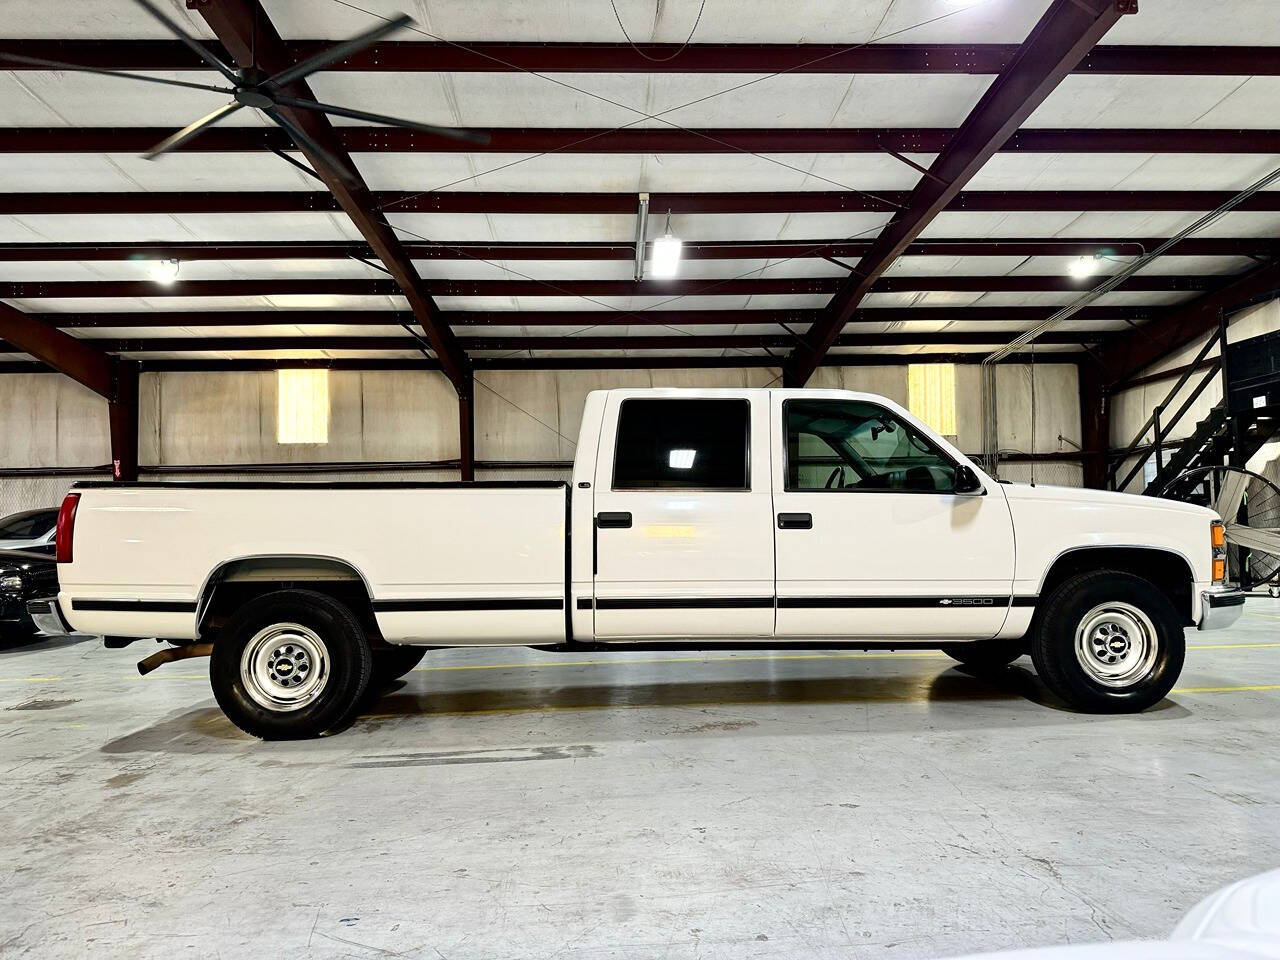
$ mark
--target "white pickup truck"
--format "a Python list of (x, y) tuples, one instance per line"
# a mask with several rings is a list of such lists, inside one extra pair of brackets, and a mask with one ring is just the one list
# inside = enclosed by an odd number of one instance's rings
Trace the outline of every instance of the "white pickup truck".
[(306, 737), (342, 727), (371, 685), (383, 685), (413, 669), (430, 646), (525, 645), (564, 651), (649, 648), (934, 647), (973, 667), (1001, 667), (1028, 651), (1048, 688), (1073, 707), (1093, 711), (1137, 711), (1158, 702), (1172, 687), (1184, 663), (1184, 627), (1226, 627), (1240, 615), (1245, 596), (1226, 584), (1220, 523), (1208, 509), (1156, 499), (1079, 489), (1004, 484), (991, 479), (952, 445), (888, 399), (844, 390), (620, 389), (590, 393), (586, 401), (571, 482), (377, 483), (190, 482), (78, 483), (62, 505), (57, 541), (60, 593), (39, 611), (45, 625), (105, 636), (112, 647), (136, 638), (165, 638), (175, 646), (139, 664), (209, 653), (212, 690), (229, 719), (247, 732), (265, 738)]

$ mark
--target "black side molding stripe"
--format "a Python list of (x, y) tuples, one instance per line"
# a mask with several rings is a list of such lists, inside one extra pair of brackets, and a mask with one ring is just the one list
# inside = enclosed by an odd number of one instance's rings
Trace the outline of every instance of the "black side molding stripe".
[(746, 608), (770, 608), (774, 606), (774, 598), (770, 596), (764, 597), (721, 597), (699, 598), (596, 598), (595, 605), (597, 609), (713, 609)]
[(565, 602), (563, 597), (517, 598), (457, 598), (390, 600), (374, 600), (372, 604), (375, 612), (423, 612), (468, 611), (531, 610), (563, 610)]
[[(859, 596), (855, 597), (782, 597), (775, 600), (777, 606), (783, 608), (842, 608), (846, 609), (905, 608), (960, 608), (968, 606), (997, 607), (1035, 607), (1038, 596), (964, 596), (958, 597), (924, 596), (905, 596), (881, 597)], [(728, 608), (761, 608), (774, 606), (775, 598), (768, 597), (720, 598), (597, 598), (594, 603), (596, 609), (705, 609)], [(580, 598), (577, 602), (578, 609), (592, 609), (592, 598)]]
[(136, 599), (71, 599), (71, 609), (81, 611), (101, 611), (144, 612), (151, 613), (170, 612), (195, 613), (197, 606), (196, 601), (152, 601)]
[(1013, 597), (1005, 596), (862, 596), (840, 597), (778, 597), (779, 608), (949, 608), (1016, 606), (1035, 606), (1037, 597)]

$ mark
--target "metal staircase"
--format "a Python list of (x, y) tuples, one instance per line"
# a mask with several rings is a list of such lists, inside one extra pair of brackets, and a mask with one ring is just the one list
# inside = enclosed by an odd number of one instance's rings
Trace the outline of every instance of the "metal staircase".
[[(1193, 433), (1181, 441), (1143, 491), (1144, 495), (1158, 495), (1175, 477), (1189, 469), (1235, 462), (1232, 418), (1225, 402), (1219, 402), (1197, 426)], [(1244, 416), (1236, 419), (1240, 434), (1239, 463), (1246, 463), (1260, 448), (1280, 431), (1280, 421), (1275, 417)]]
[[(1143, 494), (1156, 496), (1179, 474), (1193, 468), (1229, 464), (1242, 467), (1263, 445), (1280, 434), (1280, 333), (1267, 334), (1227, 345), (1224, 357), (1205, 360), (1212, 347), (1225, 340), (1225, 317), (1217, 332), (1209, 338), (1125, 450), (1114, 453), (1108, 477), (1112, 489), (1125, 490), (1153, 455), (1159, 466), (1152, 480), (1144, 486)], [(1197, 425), (1191, 434), (1179, 441), (1169, 441), (1169, 435), (1212, 381), (1221, 378), (1224, 396)], [(1166, 414), (1168, 405), (1194, 374), (1202, 370), (1206, 372), (1171, 416)], [(1121, 469), (1130, 458), (1135, 458), (1121, 479), (1116, 479)], [(1153, 441), (1143, 445), (1150, 430)]]

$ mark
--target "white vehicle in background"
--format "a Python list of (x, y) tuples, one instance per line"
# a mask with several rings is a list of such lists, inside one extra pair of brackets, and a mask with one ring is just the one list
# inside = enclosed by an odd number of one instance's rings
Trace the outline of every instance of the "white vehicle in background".
[(650, 648), (939, 647), (964, 664), (1001, 667), (1028, 651), (1048, 687), (1074, 708), (1093, 711), (1140, 711), (1165, 697), (1183, 668), (1185, 628), (1230, 625), (1242, 611), (1244, 595), (1226, 584), (1221, 525), (1211, 510), (1168, 501), (1089, 490), (1000, 484), (899, 406), (881, 397), (842, 390), (616, 389), (587, 396), (571, 483), (160, 483), (78, 483), (62, 505), (57, 542), (61, 588), (48, 614), (78, 631), (106, 635), (110, 646), (153, 636), (184, 645), (142, 663), (210, 653), (212, 689), (224, 711), (241, 729), (266, 738), (313, 736), (342, 726), (370, 686), (403, 675), (421, 660), (425, 646), (528, 645), (563, 651)]
[(1280, 960), (1280, 870), (1272, 870), (1225, 887), (1205, 898), (1183, 918), (1167, 940), (1127, 941), (1023, 949), (971, 955), (956, 960), (1119, 960), (1274, 960)]

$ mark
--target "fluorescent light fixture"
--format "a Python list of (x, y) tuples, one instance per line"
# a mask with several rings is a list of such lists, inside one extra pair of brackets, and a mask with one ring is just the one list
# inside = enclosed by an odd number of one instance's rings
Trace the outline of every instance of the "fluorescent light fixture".
[(176, 259), (152, 261), (150, 268), (151, 277), (156, 282), (162, 285), (170, 285), (176, 281), (180, 268), (180, 261)]
[(1073, 278), (1082, 279), (1092, 275), (1097, 272), (1100, 262), (1100, 258), (1096, 255), (1091, 256), (1082, 256), (1070, 262), (1068, 266), (1068, 271)]
[(690, 449), (673, 449), (669, 451), (668, 461), (670, 469), (678, 469), (685, 470), (692, 469), (696, 456), (696, 450)]
[(682, 244), (681, 240), (668, 233), (654, 240), (651, 267), (651, 276), (655, 278), (672, 278), (677, 275), (679, 262), (681, 258)]

